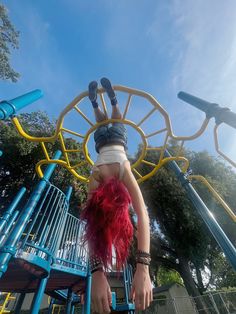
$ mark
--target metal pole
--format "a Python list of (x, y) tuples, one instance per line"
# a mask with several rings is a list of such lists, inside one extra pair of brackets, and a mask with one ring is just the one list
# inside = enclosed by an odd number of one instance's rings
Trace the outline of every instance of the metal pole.
[(220, 314), (220, 313), (216, 304), (214, 298), (210, 292), (209, 295), (209, 296), (212, 302), (214, 310), (216, 311), (216, 314)]
[(0, 234), (3, 229), (8, 223), (8, 221), (13, 213), (16, 207), (19, 203), (26, 191), (26, 188), (24, 187), (22, 187), (17, 194), (7, 209), (4, 213), (2, 217), (0, 219)]
[[(227, 314), (230, 314), (230, 312), (221, 294), (221, 293), (220, 291), (219, 295), (222, 302), (226, 310)], [(213, 296), (213, 298), (214, 298), (214, 297)]]
[(86, 287), (85, 300), (83, 308), (83, 314), (86, 314), (91, 312), (91, 289), (92, 277), (89, 269), (88, 274), (86, 280)]
[(7, 226), (0, 236), (0, 247), (1, 245), (7, 236), (10, 232), (11, 229), (19, 214), (19, 211), (15, 211), (11, 217), (11, 219), (9, 221)]
[(23, 95), (7, 101), (8, 100), (4, 100), (0, 102), (0, 120), (5, 120), (16, 113), (19, 110), (37, 100), (41, 98), (43, 95), (42, 91), (38, 89), (37, 89)]
[(66, 305), (66, 314), (70, 314), (71, 313), (72, 301), (73, 300), (72, 291), (73, 290), (69, 289), (68, 290)]
[(42, 299), (47, 283), (49, 277), (41, 279), (38, 286), (37, 291), (34, 295), (34, 297), (31, 306), (30, 313), (33, 314), (38, 314), (39, 312)]
[(23, 304), (26, 294), (25, 292), (22, 292), (19, 297), (15, 308), (14, 311), (15, 314), (20, 314), (21, 312), (21, 308)]
[(178, 98), (179, 98), (197, 108), (202, 111), (206, 113), (206, 115), (210, 118), (215, 116), (216, 124), (219, 124), (223, 122), (234, 128), (236, 128), (236, 113), (232, 112), (229, 108), (225, 108), (218, 105), (219, 104), (211, 103), (209, 102), (182, 91), (178, 93)]
[[(200, 215), (210, 231), (222, 249), (235, 270), (236, 270), (236, 250), (232, 243), (228, 238), (208, 208), (197, 193), (186, 177), (182, 172), (178, 166), (176, 162), (172, 161), (167, 165), (175, 172), (183, 187), (186, 191), (189, 198), (190, 199)], [(166, 157), (172, 157), (166, 149), (165, 154)]]
[[(16, 252), (17, 248), (17, 244), (29, 220), (32, 215), (37, 204), (44, 190), (47, 185), (47, 182), (50, 178), (57, 164), (49, 164), (45, 171), (44, 178), (39, 181), (30, 197), (17, 222), (14, 228), (8, 238), (4, 246), (0, 250), (0, 279), (5, 272), (6, 272), (9, 262), (11, 258)], [(54, 156), (54, 159), (59, 159), (61, 155), (61, 151), (57, 151)]]

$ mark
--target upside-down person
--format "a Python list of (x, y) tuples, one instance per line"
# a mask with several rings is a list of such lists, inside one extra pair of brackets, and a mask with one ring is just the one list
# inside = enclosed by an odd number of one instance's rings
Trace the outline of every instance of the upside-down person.
[[(92, 304), (92, 309), (99, 314), (110, 312), (111, 298), (111, 291), (107, 280), (106, 273), (108, 266), (112, 264), (112, 246), (116, 254), (116, 265), (117, 269), (121, 269), (127, 259), (133, 235), (133, 229), (129, 215), (129, 208), (131, 203), (138, 217), (137, 231), (138, 249), (136, 253), (136, 270), (133, 278), (131, 296), (135, 303), (136, 309), (143, 310), (147, 308), (152, 300), (152, 287), (149, 273), (150, 255), (150, 234), (148, 213), (143, 198), (142, 194), (136, 180), (132, 173), (130, 165), (126, 155), (127, 133), (125, 126), (121, 122), (116, 122), (111, 125), (106, 124), (99, 127), (95, 132), (94, 136), (96, 148), (98, 156), (92, 171), (89, 185), (88, 198), (85, 208), (82, 212), (81, 218), (86, 221), (85, 238), (88, 242), (90, 254), (90, 267), (92, 275), (92, 288), (91, 292)], [(109, 80), (105, 78), (101, 78), (101, 84), (111, 101), (112, 111), (111, 119), (121, 119), (122, 115), (119, 108), (115, 93)], [(97, 122), (105, 121), (107, 117), (99, 107), (97, 100), (97, 82), (94, 81), (89, 84), (89, 98), (92, 104)]]

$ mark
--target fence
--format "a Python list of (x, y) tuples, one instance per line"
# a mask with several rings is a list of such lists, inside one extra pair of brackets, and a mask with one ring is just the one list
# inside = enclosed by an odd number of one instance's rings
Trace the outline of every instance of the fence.
[[(236, 290), (231, 292), (221, 292), (209, 293), (205, 295), (196, 298), (186, 297), (164, 298), (165, 297), (155, 299), (151, 305), (144, 313), (147, 314), (156, 314), (154, 313), (163, 314), (236, 314)], [(198, 309), (197, 308), (196, 304), (198, 304)], [(200, 304), (203, 306), (199, 307), (199, 305)]]

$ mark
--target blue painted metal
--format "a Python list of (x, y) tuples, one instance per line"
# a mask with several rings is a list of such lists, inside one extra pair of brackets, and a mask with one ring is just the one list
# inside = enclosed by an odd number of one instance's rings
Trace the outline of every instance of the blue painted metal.
[[(230, 262), (236, 271), (236, 250), (232, 243), (228, 238), (208, 208), (202, 200), (186, 177), (182, 172), (178, 166), (176, 162), (173, 161), (167, 164), (176, 174), (180, 181), (183, 187), (186, 191), (188, 196), (192, 202), (205, 223), (212, 234), (224, 252), (227, 258)], [(171, 157), (170, 153), (167, 151), (165, 151), (165, 157)]]
[(24, 187), (22, 187), (15, 197), (12, 202), (4, 213), (2, 217), (0, 219), (0, 234), (6, 225), (8, 224), (9, 220), (15, 209), (24, 195), (26, 191), (26, 188)]
[(70, 314), (72, 306), (73, 297), (71, 289), (68, 289), (67, 299), (66, 304), (66, 314)]
[(0, 237), (0, 248), (4, 242), (4, 241), (7, 237), (10, 232), (11, 229), (19, 214), (19, 211), (15, 211), (11, 216), (5, 229), (1, 232)]
[(86, 284), (85, 301), (83, 307), (83, 311), (82, 313), (84, 314), (91, 313), (91, 291), (92, 277), (90, 272), (89, 270), (86, 280)]
[(204, 112), (205, 112), (208, 118), (215, 117), (216, 123), (217, 124), (219, 124), (223, 122), (229, 125), (234, 128), (236, 128), (236, 113), (232, 112), (229, 108), (225, 108), (218, 105), (219, 104), (211, 103), (209, 102), (197, 97), (182, 91), (178, 93), (178, 97), (184, 101), (190, 104)]
[(0, 104), (0, 120), (5, 120), (13, 115), (18, 111), (24, 107), (41, 98), (43, 95), (42, 91), (38, 89), (37, 89), (23, 95), (7, 101), (5, 100), (1, 101)]
[[(29, 220), (32, 215), (37, 204), (42, 194), (45, 189), (52, 174), (57, 164), (51, 164), (47, 166), (45, 171), (44, 178), (39, 181), (29, 199), (26, 205), (16, 223), (11, 233), (5, 242), (4, 247), (0, 249), (0, 279), (7, 269), (9, 262), (11, 258), (16, 252), (16, 246)], [(59, 159), (61, 155), (60, 150), (55, 153), (54, 159)]]
[(41, 302), (43, 297), (46, 286), (47, 285), (48, 277), (40, 280), (38, 287), (33, 299), (30, 311), (31, 314), (38, 314), (40, 309)]

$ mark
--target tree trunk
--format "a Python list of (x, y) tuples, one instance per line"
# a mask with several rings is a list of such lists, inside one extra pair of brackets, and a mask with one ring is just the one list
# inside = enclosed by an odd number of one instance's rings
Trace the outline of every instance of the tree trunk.
[(189, 295), (194, 298), (194, 301), (196, 305), (197, 310), (200, 311), (201, 314), (208, 314), (209, 312), (207, 309), (207, 307), (198, 289), (197, 288), (193, 279), (192, 276), (189, 266), (188, 260), (183, 257), (180, 257), (179, 260), (180, 264), (179, 265), (179, 271), (182, 278), (185, 286)]

